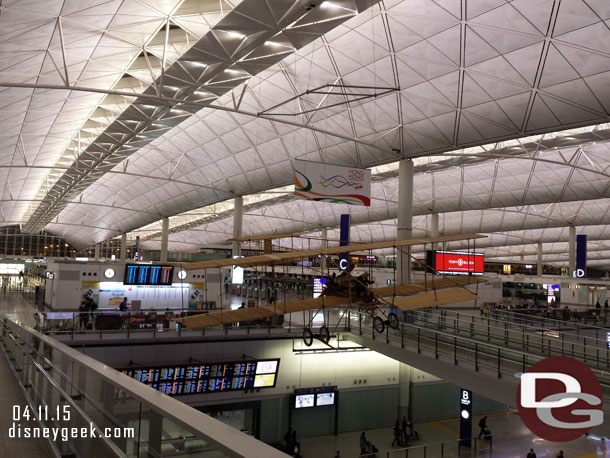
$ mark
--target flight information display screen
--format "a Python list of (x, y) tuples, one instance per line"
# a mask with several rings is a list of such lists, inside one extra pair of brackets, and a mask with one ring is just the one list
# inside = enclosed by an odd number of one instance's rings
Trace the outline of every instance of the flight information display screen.
[(125, 267), (124, 285), (172, 285), (174, 267), (165, 265), (147, 265), (127, 264)]
[(167, 395), (179, 395), (250, 389), (255, 388), (272, 388), (276, 385), (280, 359), (230, 362), (177, 366), (165, 366), (146, 368), (135, 368), (119, 369), (122, 373)]

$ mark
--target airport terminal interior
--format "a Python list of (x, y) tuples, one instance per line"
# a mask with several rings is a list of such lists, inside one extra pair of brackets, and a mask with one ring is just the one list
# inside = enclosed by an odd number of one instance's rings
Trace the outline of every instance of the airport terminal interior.
[(424, 458), (467, 457), (592, 458), (610, 453), (608, 422), (596, 425), (579, 438), (550, 440), (537, 436), (523, 420), (517, 395), (524, 372), (550, 357), (569, 357), (587, 366), (601, 384), (602, 412), (610, 414), (610, 4), (601, 0), (0, 0), (0, 458), (223, 458)]

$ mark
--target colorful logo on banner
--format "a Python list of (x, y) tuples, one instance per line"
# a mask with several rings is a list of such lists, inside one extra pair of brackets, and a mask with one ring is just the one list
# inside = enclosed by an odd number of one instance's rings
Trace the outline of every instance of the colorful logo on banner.
[(371, 182), (371, 171), (366, 169), (359, 169), (306, 161), (294, 160), (295, 182), (295, 195), (302, 198), (309, 200), (356, 205), (370, 206)]
[(593, 427), (603, 423), (602, 398), (602, 390), (598, 379), (588, 366), (581, 362), (569, 357), (551, 357), (538, 362), (522, 375), (517, 396), (518, 411), (524, 424), (535, 434), (543, 439), (554, 442), (565, 442), (577, 439), (586, 433)]

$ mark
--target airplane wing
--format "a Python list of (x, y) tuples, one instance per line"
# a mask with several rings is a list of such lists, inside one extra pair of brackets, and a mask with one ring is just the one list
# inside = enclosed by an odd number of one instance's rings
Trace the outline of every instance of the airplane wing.
[(216, 326), (233, 323), (241, 321), (249, 321), (264, 318), (268, 318), (276, 314), (280, 314), (296, 312), (308, 310), (318, 310), (322, 308), (334, 308), (348, 304), (348, 298), (333, 296), (322, 296), (315, 299), (304, 299), (278, 303), (274, 305), (223, 311), (218, 311), (190, 316), (176, 320), (191, 329), (196, 329)]
[(471, 300), (478, 299), (477, 295), (463, 288), (452, 288), (435, 291), (431, 291), (410, 296), (396, 297), (393, 302), (395, 307), (402, 311), (405, 311), (451, 304)]
[(201, 314), (180, 318), (176, 320), (191, 329), (198, 329), (234, 323), (241, 321), (247, 321), (271, 317), (273, 312), (263, 307), (257, 307), (253, 308), (246, 308), (242, 309), (212, 312), (205, 314)]
[(378, 298), (386, 298), (392, 296), (404, 296), (424, 292), (431, 290), (438, 290), (456, 287), (462, 287), (471, 284), (481, 283), (487, 281), (479, 277), (463, 276), (456, 276), (451, 278), (445, 277), (432, 279), (422, 280), (406, 284), (399, 284), (375, 288), (371, 288), (371, 292)]
[(367, 251), (386, 248), (401, 247), (435, 243), (440, 243), (475, 239), (487, 237), (480, 234), (467, 234), (463, 235), (443, 236), (417, 239), (399, 240), (338, 246), (313, 250), (282, 252), (253, 256), (242, 258), (230, 258), (181, 264), (185, 270), (226, 267), (233, 265), (243, 267), (249, 267), (279, 264), (289, 261), (303, 258), (314, 257), (320, 255), (328, 255), (362, 251)]

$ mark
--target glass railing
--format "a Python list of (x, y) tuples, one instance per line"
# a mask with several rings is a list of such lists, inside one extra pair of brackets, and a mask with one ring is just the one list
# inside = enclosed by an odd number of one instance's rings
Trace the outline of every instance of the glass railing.
[(112, 311), (80, 312), (69, 311), (59, 312), (35, 312), (33, 320), (35, 329), (47, 335), (51, 335), (63, 341), (72, 340), (147, 338), (210, 336), (245, 334), (261, 336), (271, 334), (301, 334), (304, 326), (315, 329), (324, 325), (331, 331), (343, 331), (348, 325), (346, 321), (347, 310), (339, 309), (325, 310), (323, 320), (321, 311), (317, 317), (315, 311), (289, 313), (284, 315), (276, 315), (270, 318), (252, 321), (244, 321), (194, 330), (180, 325), (176, 320), (184, 315), (179, 312), (166, 313), (158, 311), (128, 312)]
[(490, 456), (492, 452), (493, 440), (493, 436), (491, 435), (483, 440), (475, 437), (465, 440), (457, 439), (446, 441), (421, 445), (416, 445), (399, 448), (394, 448), (390, 450), (382, 450), (375, 453), (371, 453), (360, 455), (360, 458), (431, 458), (466, 457), (483, 457)]
[[(538, 350), (533, 343), (530, 347), (521, 345), (517, 348), (512, 348), (501, 342), (496, 343), (482, 339), (469, 337), (465, 328), (463, 334), (452, 328), (436, 329), (424, 324), (416, 324), (414, 313), (405, 317), (408, 322), (399, 322), (395, 329), (388, 326), (378, 327), (378, 320), (366, 313), (351, 312), (352, 317), (356, 317), (357, 321), (351, 328), (352, 333), (401, 348), (407, 351), (414, 352), (494, 377), (513, 380), (516, 374), (524, 373), (531, 365), (549, 356), (571, 356), (581, 359), (586, 355), (572, 354), (571, 347), (562, 349), (555, 343), (544, 343), (542, 349), (538, 346)], [(596, 358), (585, 361), (599, 379), (606, 399), (610, 399), (610, 374), (607, 369), (608, 365), (607, 353), (603, 352), (603, 357), (594, 352)], [(363, 340), (362, 345), (368, 345)]]
[(529, 353), (547, 356), (570, 356), (580, 360), (596, 368), (610, 368), (610, 350), (605, 341), (583, 335), (578, 336), (549, 327), (544, 328), (508, 322), (485, 317), (478, 317), (473, 315), (443, 310), (419, 310), (406, 313), (406, 318), (408, 322), (431, 329), (435, 329), (452, 334), (465, 336), (480, 341), (497, 344), (509, 348), (521, 349)]
[(276, 458), (287, 457), (283, 453), (253, 438), (147, 386), (45, 335), (11, 320), (3, 318), (1, 342), (10, 364), (26, 396), (29, 406), (19, 406), (13, 413), (15, 422), (23, 424), (29, 419), (37, 418), (40, 427), (50, 431), (52, 445), (60, 456), (96, 458), (120, 457), (124, 458), (189, 456), (195, 458), (248, 457), (256, 456)]
[(557, 310), (549, 312), (549, 316), (539, 316), (531, 314), (532, 309), (504, 310), (498, 309), (493, 311), (491, 315), (495, 320), (506, 321), (513, 324), (522, 325), (543, 329), (563, 331), (581, 338), (594, 339), (604, 344), (607, 344), (606, 332), (609, 330), (601, 325), (610, 324), (610, 313), (604, 309), (600, 311), (595, 311), (597, 319), (592, 319), (581, 318), (579, 323), (578, 316), (585, 315), (585, 312), (577, 312), (565, 311), (566, 315), (566, 319), (557, 319), (552, 316), (563, 316), (564, 310)]

